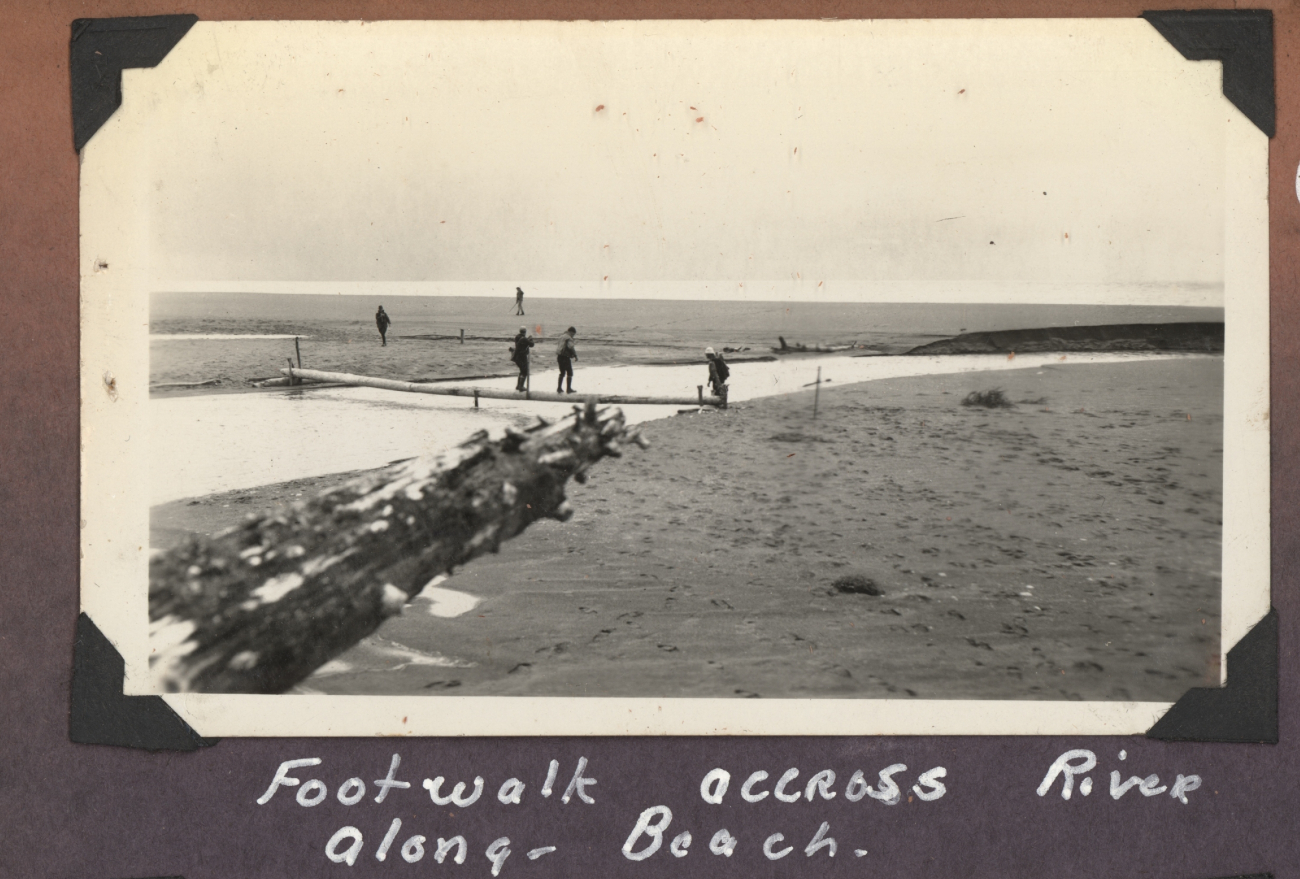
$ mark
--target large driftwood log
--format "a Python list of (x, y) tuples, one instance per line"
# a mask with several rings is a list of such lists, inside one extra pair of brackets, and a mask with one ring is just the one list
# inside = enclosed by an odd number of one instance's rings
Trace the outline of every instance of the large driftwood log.
[(490, 441), (484, 431), (450, 452), (392, 465), (284, 510), (255, 517), (210, 539), (193, 538), (150, 563), (151, 670), (155, 683), (165, 692), (281, 693), (394, 616), (434, 577), (489, 551), (543, 517), (565, 520), (571, 515), (565, 496), (566, 480), (584, 481), (587, 468), (605, 456), (619, 456), (623, 442), (646, 443), (626, 427), (621, 411), (587, 405), (561, 421)]

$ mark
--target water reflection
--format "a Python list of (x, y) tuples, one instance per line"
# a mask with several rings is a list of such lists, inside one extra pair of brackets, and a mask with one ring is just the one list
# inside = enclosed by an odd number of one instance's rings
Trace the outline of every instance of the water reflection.
[[(472, 399), (406, 393), (367, 388), (321, 388), (290, 388), (274, 393), (222, 394), (151, 398), (148, 405), (151, 425), (151, 504), (289, 480), (381, 466), (391, 461), (447, 450), (481, 428), (498, 435), (507, 426), (526, 427), (540, 415), (554, 419), (570, 412), (564, 404), (509, 400), (484, 401), (477, 410)], [(860, 381), (918, 375), (1033, 368), (1061, 362), (1060, 354), (1018, 355), (1013, 362), (1002, 355), (930, 357), (827, 357), (735, 364), (730, 383), (732, 402), (805, 390), (821, 367), (823, 380), (833, 386)], [(574, 384), (584, 394), (674, 395), (693, 399), (707, 372), (703, 364), (676, 367), (618, 366), (579, 369)], [(1083, 365), (1195, 355), (1145, 354), (1070, 354), (1067, 363)], [(623, 405), (629, 424), (669, 416), (681, 410), (680, 405)], [(514, 378), (463, 383), (512, 390)], [(533, 386), (547, 387), (552, 374), (538, 372)]]

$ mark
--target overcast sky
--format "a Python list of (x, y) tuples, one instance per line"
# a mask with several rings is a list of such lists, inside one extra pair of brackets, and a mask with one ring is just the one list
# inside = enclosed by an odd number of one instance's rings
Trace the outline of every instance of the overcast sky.
[(1221, 95), (1219, 64), (1186, 62), (1144, 20), (1090, 22), (464, 23), (198, 23), (157, 69), (128, 72), (126, 100), (148, 108), (151, 269), (155, 289), (321, 289), (321, 283), (349, 292), (370, 282), (418, 282), (408, 292), (487, 292), (498, 288), (638, 295), (675, 288), (812, 290), (815, 284), (886, 292), (899, 281), (913, 285), (1151, 285), (1173, 299), (1198, 289), (1198, 304), (1222, 304), (1224, 123), (1232, 111)]

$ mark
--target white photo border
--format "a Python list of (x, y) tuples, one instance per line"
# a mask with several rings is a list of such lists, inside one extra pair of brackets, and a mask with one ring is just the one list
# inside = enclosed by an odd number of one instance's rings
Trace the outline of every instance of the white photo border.
[[(150, 142), (146, 107), (132, 97), (147, 78), (173, 75), (168, 56), (157, 68), (123, 72), (123, 104), (83, 150), (80, 182), (81, 396), (81, 606), (125, 660), (124, 694), (152, 694), (148, 665), (149, 453), (149, 218), (146, 196), (152, 152), (167, 146)], [(162, 696), (201, 736), (472, 736), (709, 735), (1124, 735), (1144, 733), (1172, 703), (969, 700), (574, 698), (407, 696), (225, 695), (185, 693)], [(1226, 653), (1270, 610), (1268, 138), (1226, 99), (1224, 289), (1225, 327), (1221, 666), (1226, 680)], [(318, 27), (361, 27), (357, 22), (199, 22), (185, 40), (209, 30), (237, 31), (241, 27), (298, 27), (305, 37)], [(462, 27), (490, 40), (493, 30), (530, 26), (521, 22), (378, 22), (365, 27)], [(790, 22), (655, 22), (658, 27), (734, 28), (738, 31), (783, 27)], [(1071, 20), (1074, 28), (1148, 28), (1154, 40), (1163, 39), (1141, 19)], [(1011, 28), (1061, 27), (1061, 20), (979, 20)], [(636, 22), (568, 23), (578, 38), (600, 27), (635, 27)]]

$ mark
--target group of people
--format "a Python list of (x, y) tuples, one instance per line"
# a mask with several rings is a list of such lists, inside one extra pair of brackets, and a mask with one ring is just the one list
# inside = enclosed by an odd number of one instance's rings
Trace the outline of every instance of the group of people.
[[(578, 359), (575, 342), (576, 328), (571, 325), (560, 338), (556, 350), (556, 357), (559, 370), (557, 393), (575, 393), (573, 386), (573, 362)], [(528, 389), (531, 351), (535, 346), (535, 340), (531, 338), (527, 327), (520, 327), (510, 349), (511, 360), (515, 363), (519, 371), (516, 390), (522, 392)], [(704, 350), (709, 366), (708, 384), (713, 394), (725, 400), (730, 369), (721, 355), (709, 346)], [(386, 346), (386, 333), (392, 322), (381, 304), (374, 317), (381, 337), (381, 345)], [(517, 287), (517, 314), (523, 314), (523, 290)]]
[[(557, 393), (573, 393), (573, 363), (578, 357), (575, 344), (576, 328), (570, 326), (560, 338), (556, 351), (559, 374), (557, 385)], [(519, 373), (516, 390), (520, 392), (527, 390), (530, 373), (530, 352), (536, 343), (529, 337), (527, 327), (521, 327), (510, 350), (512, 360), (519, 369)], [(523, 300), (525, 294), (521, 287), (516, 287), (516, 315), (524, 315)]]
[[(575, 344), (576, 328), (571, 326), (561, 336), (557, 345), (556, 354), (559, 371), (557, 386), (557, 393), (575, 393), (573, 386), (573, 363), (578, 357)], [(512, 360), (519, 369), (519, 373), (516, 390), (521, 392), (527, 390), (530, 373), (530, 353), (535, 344), (535, 340), (531, 338), (527, 327), (520, 327), (510, 351)]]
[[(572, 386), (573, 372), (573, 361), (577, 359), (575, 343), (576, 329), (571, 325), (560, 338), (556, 351), (559, 373), (556, 393), (575, 393)], [(528, 327), (520, 327), (510, 350), (512, 359), (519, 369), (516, 391), (522, 392), (527, 389), (530, 372), (530, 353), (536, 342), (530, 337)], [(725, 399), (727, 395), (727, 382), (730, 370), (722, 355), (717, 353), (713, 347), (707, 347), (705, 353), (709, 368), (708, 385), (715, 396)]]

